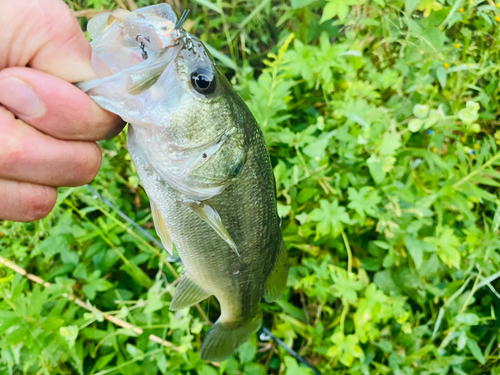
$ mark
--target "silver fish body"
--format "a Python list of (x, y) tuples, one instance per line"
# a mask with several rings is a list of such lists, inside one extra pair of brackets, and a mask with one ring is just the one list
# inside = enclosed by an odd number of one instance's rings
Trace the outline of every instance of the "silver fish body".
[[(135, 39), (139, 46), (133, 44), (127, 25), (134, 24), (134, 13), (148, 15), (155, 6), (153, 15), (164, 14), (170, 25), (175, 23), (169, 5), (161, 4), (125, 15), (127, 23), (117, 20), (96, 38), (94, 52), (109, 67), (121, 66), (113, 75), (81, 84), (82, 88), (103, 107), (121, 116), (131, 124), (128, 135), (128, 148), (143, 185), (150, 199), (156, 228), (165, 246), (171, 251), (173, 243), (186, 268), (169, 308), (176, 310), (193, 305), (213, 295), (220, 303), (221, 315), (204, 340), (200, 354), (202, 359), (216, 361), (224, 360), (243, 342), (260, 328), (262, 317), (260, 302), (262, 297), (269, 301), (279, 298), (285, 286), (288, 272), (287, 254), (281, 236), (272, 167), (262, 134), (251, 112), (217, 68), (201, 41), (179, 28), (163, 28), (155, 17), (150, 30), (163, 34), (155, 39), (173, 43), (160, 51), (147, 48), (139, 35)], [(119, 62), (115, 62), (109, 50), (118, 50)], [(143, 29), (148, 27), (143, 15), (138, 18)], [(124, 35), (121, 44), (117, 49), (117, 36)], [(139, 53), (144, 61), (136, 63)], [(130, 61), (123, 61), (128, 52)], [(107, 49), (106, 43), (115, 43)]]

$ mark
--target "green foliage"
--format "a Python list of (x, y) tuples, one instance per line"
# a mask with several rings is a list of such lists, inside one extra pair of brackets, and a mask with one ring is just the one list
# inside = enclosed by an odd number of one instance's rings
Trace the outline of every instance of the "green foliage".
[[(499, 90), (500, 8), (491, 1), (427, 0), (324, 0), (198, 2), (187, 4), (193, 9), (185, 26), (208, 44), (261, 125), (275, 169), (282, 227), (291, 262), (289, 288), (278, 303), (264, 305), (265, 323), (276, 335), (327, 374), (500, 374), (498, 329), (500, 260), (500, 196), (498, 192), (500, 172)], [(0, 272), (0, 373), (158, 374), (312, 374), (274, 343), (252, 341), (243, 345), (231, 359), (218, 365), (201, 363), (196, 353), (209, 326), (203, 314), (213, 321), (219, 315), (212, 299), (195, 308), (172, 314), (168, 308), (180, 265), (169, 266), (167, 258), (85, 188), (62, 189), (57, 209), (46, 219), (32, 224), (0, 223), (0, 254), (53, 284), (45, 289), (3, 267)], [(149, 204), (129, 158), (123, 135), (101, 143), (105, 165), (92, 185), (153, 234)], [(144, 329), (144, 335), (108, 323), (98, 311), (88, 312), (63, 296), (71, 295)], [(70, 1), (73, 10), (118, 6), (114, 1)], [(177, 345), (178, 351), (148, 341), (152, 333)], [(155, 1), (141, 0), (138, 5), (148, 5)]]

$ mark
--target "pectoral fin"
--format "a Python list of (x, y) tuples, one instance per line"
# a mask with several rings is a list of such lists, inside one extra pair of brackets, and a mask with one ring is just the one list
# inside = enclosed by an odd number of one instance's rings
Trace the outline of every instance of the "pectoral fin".
[(190, 279), (188, 275), (184, 273), (181, 277), (180, 281), (170, 305), (170, 310), (174, 311), (189, 307), (209, 297), (211, 295), (205, 291), (192, 280)]
[(288, 267), (289, 269), (288, 256), (286, 246), (283, 240), (282, 240), (278, 255), (276, 261), (272, 270), (266, 281), (264, 295), (264, 299), (268, 302), (272, 302), (280, 298), (286, 286), (288, 275)]
[(155, 227), (156, 231), (162, 242), (164, 246), (171, 256), (173, 254), (173, 245), (168, 227), (166, 225), (160, 212), (152, 200), (151, 203), (151, 209)]
[(200, 201), (186, 201), (182, 203), (184, 203), (195, 213), (213, 228), (217, 233), (231, 248), (239, 257), (240, 255), (236, 246), (236, 245), (227, 231), (223, 224), (219, 215), (217, 211), (207, 203)]

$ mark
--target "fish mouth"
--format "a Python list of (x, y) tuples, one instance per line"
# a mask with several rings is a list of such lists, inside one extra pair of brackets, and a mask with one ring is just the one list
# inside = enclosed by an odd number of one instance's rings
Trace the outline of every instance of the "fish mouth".
[[(88, 25), (89, 32), (95, 38), (92, 42), (92, 65), (99, 78), (75, 84), (103, 108), (120, 116), (125, 121), (141, 127), (151, 128), (154, 122), (151, 116), (157, 116), (159, 103), (165, 104), (170, 95), (177, 96), (188, 90), (186, 74), (191, 65), (196, 65), (203, 54), (201, 43), (181, 27), (187, 15), (185, 11), (179, 21), (169, 5), (164, 3), (158, 5), (139, 9), (133, 12), (121, 10), (106, 14)], [(156, 104), (156, 109), (148, 117), (146, 108), (151, 108)], [(209, 56), (206, 60), (208, 65)]]
[(182, 25), (190, 11), (185, 11), (178, 20), (169, 4), (160, 4), (138, 9), (131, 12), (120, 9), (110, 13), (102, 13), (90, 20), (87, 29), (93, 40), (91, 43), (93, 52), (92, 65), (97, 75), (101, 78), (118, 73), (124, 70), (141, 64), (149, 59), (163, 56), (174, 47), (184, 44), (190, 40), (188, 33), (182, 29)]

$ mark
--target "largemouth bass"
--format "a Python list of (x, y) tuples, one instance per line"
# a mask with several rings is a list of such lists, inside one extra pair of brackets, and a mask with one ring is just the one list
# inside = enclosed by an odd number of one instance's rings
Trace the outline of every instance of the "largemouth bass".
[(120, 11), (98, 16), (89, 23), (88, 30), (93, 39), (93, 63), (106, 77), (79, 84), (100, 106), (119, 115), (130, 124), (127, 141), (130, 154), (150, 201), (156, 230), (166, 248), (172, 253), (174, 245), (185, 267), (170, 306), (170, 310), (179, 310), (193, 305), (213, 295), (220, 304), (221, 314), (204, 339), (199, 355), (203, 360), (220, 361), (231, 355), (237, 347), (258, 330), (263, 320), (259, 300), (273, 301), (280, 297), (288, 277), (288, 258), (280, 230), (280, 220), (277, 213), (275, 183), (272, 167), (263, 136), (252, 114), (221, 72), (201, 41), (184, 30), (169, 5), (161, 4), (130, 12)]

